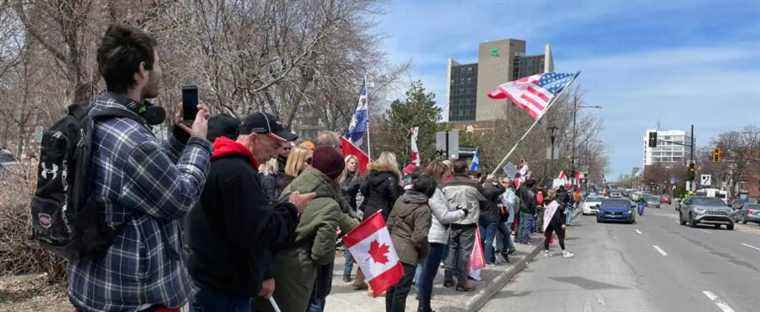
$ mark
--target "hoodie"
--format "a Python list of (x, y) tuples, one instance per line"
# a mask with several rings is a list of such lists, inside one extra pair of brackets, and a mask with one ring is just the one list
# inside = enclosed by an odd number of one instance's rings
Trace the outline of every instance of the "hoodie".
[(428, 233), (431, 226), (431, 210), (428, 204), (429, 198), (423, 194), (412, 190), (408, 190), (397, 200), (388, 217), (387, 223), (388, 229), (401, 262), (414, 265), (421, 262), (427, 255), (429, 250), (428, 237)]
[(225, 137), (218, 137), (214, 143), (210, 171), (199, 204), (192, 209), (188, 215), (185, 226), (188, 269), (194, 280), (200, 287), (210, 288), (222, 293), (243, 296), (257, 296), (262, 280), (270, 277), (274, 253), (290, 243), (298, 221), (298, 211), (292, 204), (285, 202), (270, 204), (261, 184), (257, 169), (257, 162), (249, 150), (241, 144)]

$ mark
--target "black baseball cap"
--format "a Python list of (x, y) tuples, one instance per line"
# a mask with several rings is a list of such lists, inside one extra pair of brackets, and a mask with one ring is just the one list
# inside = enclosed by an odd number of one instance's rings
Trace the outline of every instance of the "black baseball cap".
[(257, 112), (249, 115), (244, 118), (240, 127), (240, 134), (249, 134), (253, 133), (274, 135), (278, 140), (291, 142), (297, 140), (298, 136), (282, 125), (277, 117), (271, 114), (263, 112)]
[(233, 116), (223, 113), (209, 118), (208, 123), (208, 130), (207, 137), (212, 143), (217, 137), (223, 136), (233, 140), (237, 139), (239, 132), (239, 128), (241, 123), (240, 120)]

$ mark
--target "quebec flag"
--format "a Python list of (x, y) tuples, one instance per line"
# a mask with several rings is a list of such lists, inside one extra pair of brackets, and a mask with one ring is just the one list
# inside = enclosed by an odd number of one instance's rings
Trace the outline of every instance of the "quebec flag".
[(472, 160), (469, 170), (471, 172), (478, 172), (479, 170), (479, 150), (476, 150), (475, 155)]
[(368, 125), (368, 98), (366, 84), (366, 80), (363, 80), (358, 103), (347, 132), (346, 136), (355, 146), (361, 146), (364, 135), (367, 131)]

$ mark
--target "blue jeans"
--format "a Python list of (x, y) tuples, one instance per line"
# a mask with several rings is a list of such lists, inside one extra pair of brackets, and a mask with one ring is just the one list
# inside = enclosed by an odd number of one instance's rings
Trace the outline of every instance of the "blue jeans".
[(345, 260), (343, 276), (346, 277), (350, 277), (352, 271), (354, 260), (351, 254), (348, 249), (349, 248), (345, 248), (343, 253)]
[(573, 213), (573, 209), (574, 209), (572, 204), (567, 204), (565, 211), (566, 216), (566, 220), (565, 224), (567, 225), (571, 225), (572, 221)]
[(420, 263), (416, 265), (416, 267), (413, 281), (413, 285), (417, 288), (417, 284), (421, 277), (422, 273), (422, 264)]
[(312, 291), (311, 297), (309, 303), (309, 305), (307, 309), (307, 312), (323, 312), (325, 308), (326, 303), (326, 299), (324, 298), (320, 298), (316, 291)]
[(505, 221), (498, 224), (496, 235), (497, 246), (502, 254), (504, 254), (510, 250), (515, 249), (511, 236), (511, 224), (509, 224)]
[(484, 252), (485, 259), (487, 264), (493, 264), (495, 261), (495, 251), (493, 246), (493, 242), (495, 238), (498, 227), (498, 223), (494, 222), (481, 222), (479, 226), (481, 238), (483, 244)]
[(432, 297), (432, 293), (433, 283), (438, 271), (441, 262), (447, 249), (447, 245), (438, 243), (430, 243), (430, 250), (428, 255), (423, 262), (422, 273), (417, 283), (419, 298), (419, 311), (425, 312), (430, 311), (430, 301)]
[(530, 239), (530, 234), (535, 227), (535, 217), (531, 214), (524, 213), (520, 212), (520, 228), (518, 232), (518, 237), (517, 241), (520, 243), (527, 244)]
[(253, 301), (251, 297), (228, 294), (223, 293), (205, 286), (199, 285), (200, 291), (191, 299), (189, 312), (196, 312), (222, 311), (239, 312), (248, 312), (253, 311)]

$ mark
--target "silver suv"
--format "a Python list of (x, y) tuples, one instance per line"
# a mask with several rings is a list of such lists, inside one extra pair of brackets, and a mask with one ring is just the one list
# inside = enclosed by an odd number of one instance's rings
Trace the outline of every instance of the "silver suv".
[(720, 198), (696, 196), (688, 199), (680, 204), (679, 213), (680, 225), (690, 224), (693, 228), (699, 224), (711, 224), (718, 228), (724, 224), (728, 230), (734, 230), (734, 222), (732, 218), (733, 210), (723, 202)]

